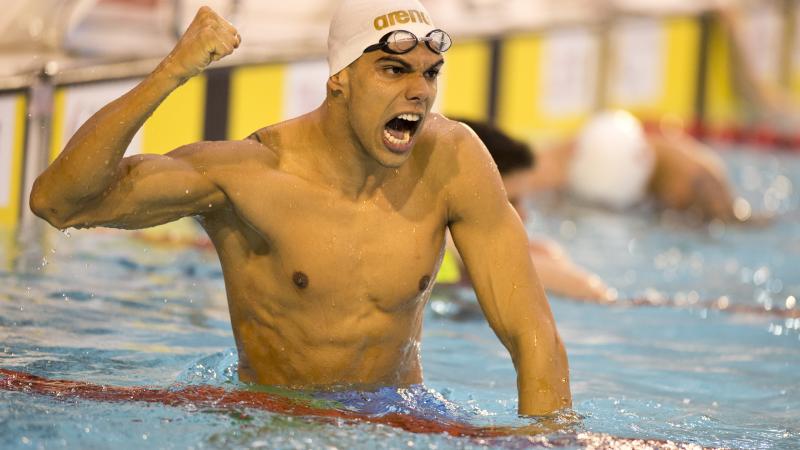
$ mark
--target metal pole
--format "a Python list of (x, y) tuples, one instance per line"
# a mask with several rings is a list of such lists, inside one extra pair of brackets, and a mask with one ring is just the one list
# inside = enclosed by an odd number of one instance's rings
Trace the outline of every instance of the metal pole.
[(30, 268), (40, 261), (43, 253), (42, 244), (45, 231), (44, 222), (33, 214), (28, 205), (28, 201), (33, 184), (36, 178), (47, 166), (49, 162), (50, 135), (52, 130), (52, 123), (54, 87), (51, 81), (51, 76), (47, 70), (43, 70), (31, 85), (29, 93), (29, 111), (22, 186), (22, 202), (20, 210), (20, 221), (17, 233), (17, 239), (20, 244), (21, 253), (17, 262), (18, 269)]
[(796, 19), (797, 7), (796, 0), (782, 0), (780, 7), (783, 20), (783, 30), (781, 46), (780, 65), (780, 77), (779, 81), (782, 88), (790, 91), (793, 68), (793, 56), (794, 44), (797, 32)]

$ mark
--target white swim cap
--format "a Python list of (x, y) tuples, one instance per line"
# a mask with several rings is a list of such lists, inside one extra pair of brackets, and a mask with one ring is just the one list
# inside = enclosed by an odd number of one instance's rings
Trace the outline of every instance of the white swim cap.
[(381, 37), (393, 30), (407, 30), (419, 37), (424, 37), (431, 31), (436, 29), (426, 9), (418, 0), (343, 0), (331, 21), (328, 40), (328, 62), (331, 76), (335, 75), (361, 56), (366, 48), (379, 42)]
[(624, 110), (602, 112), (592, 117), (582, 130), (578, 138), (570, 166), (568, 183), (571, 191), (584, 199), (620, 209), (631, 206), (644, 198), (655, 163), (655, 155), (647, 140), (641, 123), (632, 115)]

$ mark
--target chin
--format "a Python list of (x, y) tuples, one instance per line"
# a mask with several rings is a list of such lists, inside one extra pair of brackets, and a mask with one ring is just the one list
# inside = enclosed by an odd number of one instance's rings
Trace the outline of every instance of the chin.
[(409, 158), (409, 154), (403, 155), (399, 155), (391, 154), (386, 157), (376, 158), (376, 162), (385, 168), (391, 169), (395, 169), (399, 168), (404, 165)]

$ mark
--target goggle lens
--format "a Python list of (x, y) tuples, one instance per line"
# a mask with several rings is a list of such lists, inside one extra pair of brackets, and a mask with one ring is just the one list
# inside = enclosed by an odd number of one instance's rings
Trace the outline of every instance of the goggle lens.
[(449, 35), (445, 32), (441, 30), (434, 30), (424, 38), (423, 38), (430, 49), (438, 53), (442, 53), (448, 50), (452, 46), (452, 41)]
[(429, 49), (437, 53), (442, 53), (448, 50), (452, 46), (452, 41), (449, 35), (442, 30), (436, 29), (427, 34), (425, 37), (419, 38), (411, 32), (404, 30), (399, 30), (391, 32), (384, 36), (379, 43), (367, 47), (363, 52), (369, 52), (381, 49), (389, 53), (400, 54), (407, 53), (414, 49), (420, 41), (424, 41)]
[(386, 42), (386, 46), (390, 51), (401, 54), (413, 50), (418, 42), (417, 37), (412, 33), (405, 31), (396, 31), (390, 35)]

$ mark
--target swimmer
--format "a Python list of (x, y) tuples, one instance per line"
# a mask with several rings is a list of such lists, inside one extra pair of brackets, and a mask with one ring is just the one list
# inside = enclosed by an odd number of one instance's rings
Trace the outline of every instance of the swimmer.
[(57, 159), (37, 179), (29, 200), (33, 211), (58, 229), (102, 226), (129, 229), (150, 227), (188, 216), (197, 218), (211, 239), (221, 262), (242, 381), (289, 388), (364, 389), (422, 384), (420, 353), (422, 317), (442, 255), (448, 229), (466, 265), (486, 319), (508, 351), (516, 370), (520, 415), (544, 415), (571, 406), (567, 357), (546, 297), (528, 255), (525, 228), (504, 195), (501, 179), (485, 147), (466, 126), (430, 112), (437, 93), (437, 77), (452, 40), (436, 27), (418, 0), (345, 0), (332, 20), (328, 41), (330, 73), (322, 106), (303, 116), (260, 129), (244, 140), (192, 143), (162, 155), (123, 155), (140, 126), (173, 90), (239, 46), (240, 36), (231, 24), (203, 6), (170, 54), (139, 85), (95, 114), (76, 132)]
[(625, 111), (606, 111), (591, 118), (581, 131), (576, 140), (539, 153), (531, 182), (532, 191), (564, 190), (591, 202), (615, 209), (624, 209), (649, 198), (667, 209), (693, 212), (707, 221), (742, 222), (750, 219), (749, 208), (738, 208), (722, 161), (710, 148), (680, 131), (670, 130), (646, 132), (637, 118)]
[[(575, 299), (609, 302), (614, 300), (613, 292), (597, 275), (593, 274), (573, 263), (565, 252), (556, 242), (546, 239), (530, 239), (528, 248), (538, 275), (545, 289), (555, 294)], [(528, 145), (512, 138), (489, 124), (459, 119), (473, 130), (484, 143), (498, 167), (508, 199), (524, 223), (529, 216), (525, 206), (525, 198), (529, 195), (534, 168), (534, 156)]]

